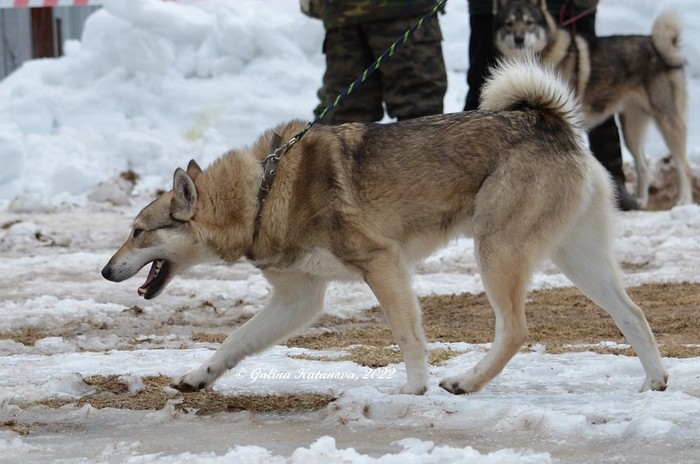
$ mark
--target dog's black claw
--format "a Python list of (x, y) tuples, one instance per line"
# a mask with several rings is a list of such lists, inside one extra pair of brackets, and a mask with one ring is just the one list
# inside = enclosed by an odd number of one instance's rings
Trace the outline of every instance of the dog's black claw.
[(451, 384), (446, 383), (448, 382), (441, 382), (439, 386), (445, 390), (453, 394), (460, 395), (464, 395), (469, 393), (460, 387), (458, 382), (454, 382)]
[(182, 382), (181, 382), (177, 384), (171, 384), (170, 386), (175, 389), (183, 393), (189, 393), (196, 392), (205, 387), (202, 383), (198, 388), (190, 384)]
[(457, 382), (453, 382), (450, 386), (450, 391), (455, 394), (463, 394), (463, 390), (459, 387), (459, 383)]
[(453, 383), (451, 387), (452, 387), (451, 392), (458, 395), (464, 395), (468, 393), (468, 392), (461, 388), (458, 383)]

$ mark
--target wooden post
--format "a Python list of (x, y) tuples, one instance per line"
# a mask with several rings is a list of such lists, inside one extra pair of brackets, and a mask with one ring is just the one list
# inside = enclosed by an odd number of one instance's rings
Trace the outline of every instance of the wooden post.
[(44, 58), (57, 56), (54, 44), (54, 31), (53, 8), (31, 8), (31, 22), (32, 44), (32, 50), (33, 58)]

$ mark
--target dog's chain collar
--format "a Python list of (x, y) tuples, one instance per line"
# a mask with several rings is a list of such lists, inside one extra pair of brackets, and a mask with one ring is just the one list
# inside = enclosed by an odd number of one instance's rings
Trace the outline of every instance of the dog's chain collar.
[(263, 206), (266, 200), (267, 195), (271, 189), (274, 180), (277, 173), (277, 164), (282, 157), (287, 151), (293, 145), (303, 136), (303, 132), (292, 137), (288, 142), (280, 145), (281, 136), (275, 132), (271, 141), (270, 154), (262, 161), (263, 175), (262, 173), (260, 188), (258, 194), (258, 209), (254, 225), (254, 230), (253, 239), (257, 238), (259, 233)]

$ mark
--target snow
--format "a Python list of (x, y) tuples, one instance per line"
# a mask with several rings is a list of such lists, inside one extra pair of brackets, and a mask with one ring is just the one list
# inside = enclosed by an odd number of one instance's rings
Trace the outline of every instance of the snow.
[[(75, 398), (90, 391), (83, 379), (95, 374), (124, 376), (133, 391), (142, 388), (144, 375), (181, 375), (207, 359), (215, 346), (187, 342), (189, 333), (143, 333), (128, 311), (137, 305), (148, 321), (165, 321), (180, 307), (197, 307), (213, 300), (226, 317), (257, 311), (268, 296), (269, 286), (249, 264), (199, 266), (178, 277), (157, 300), (146, 302), (136, 296), (137, 279), (116, 285), (102, 279), (98, 272), (125, 236), (131, 219), (158, 188), (168, 189), (173, 170), (195, 157), (204, 167), (229, 148), (251, 143), (261, 131), (290, 118), (310, 119), (323, 71), (321, 23), (301, 15), (296, 0), (184, 1), (112, 0), (88, 19), (82, 39), (66, 43), (64, 58), (30, 61), (0, 83), (0, 276), (0, 333), (28, 327), (55, 333), (70, 325), (85, 327), (86, 335), (70, 338), (50, 335), (29, 346), (9, 340), (0, 340), (0, 422), (17, 420), (39, 424), (39, 432), (23, 436), (4, 428), (0, 433), (0, 462), (137, 462), (141, 463), (276, 462), (414, 462), (537, 463), (546, 462), (655, 461), (696, 462), (700, 453), (700, 358), (664, 359), (671, 376), (668, 392), (636, 393), (644, 374), (638, 358), (585, 352), (552, 355), (536, 349), (519, 354), (483, 392), (459, 398), (438, 389), (438, 379), (478, 362), (489, 346), (462, 343), (433, 345), (465, 353), (431, 369), (430, 390), (422, 397), (389, 394), (406, 376), (402, 364), (375, 371), (347, 361), (325, 362), (289, 358), (306, 350), (278, 346), (244, 361), (221, 379), (214, 388), (224, 394), (317, 392), (338, 395), (338, 400), (320, 412), (275, 417), (236, 413), (202, 417), (184, 414), (172, 405), (158, 412), (66, 407), (56, 410), (38, 407), (21, 410), (17, 404), (56, 397)], [(618, 259), (627, 264), (625, 284), (700, 281), (700, 206), (692, 205), (666, 211), (619, 213), (615, 242)], [(599, 33), (649, 33), (653, 17), (664, 8), (678, 9), (685, 20), (684, 50), (689, 60), (690, 94), (689, 155), (695, 167), (700, 161), (700, 117), (697, 112), (700, 86), (700, 30), (687, 26), (700, 23), (700, 8), (691, 0), (621, 0), (601, 2), (598, 17)], [(414, 286), (420, 295), (482, 291), (470, 239), (456, 240), (418, 266)], [(451, 1), (441, 19), (449, 78), (446, 112), (459, 111), (464, 103), (468, 24), (465, 2)], [(369, 290), (359, 285), (333, 285), (327, 294), (327, 313), (345, 317), (377, 304)], [(571, 285), (551, 264), (545, 263), (532, 280), (533, 289)], [(656, 161), (667, 154), (660, 136), (652, 131), (646, 148)], [(135, 186), (118, 177), (129, 168), (141, 177)], [(132, 339), (115, 330), (90, 331), (90, 327), (130, 327)], [(133, 340), (152, 344), (136, 350), (128, 344)], [(192, 312), (181, 317), (205, 317)]]

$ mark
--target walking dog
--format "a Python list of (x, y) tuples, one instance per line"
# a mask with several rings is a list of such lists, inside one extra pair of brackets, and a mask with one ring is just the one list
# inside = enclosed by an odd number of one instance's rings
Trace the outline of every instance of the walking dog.
[(613, 252), (611, 233), (612, 200), (609, 178), (583, 142), (579, 106), (568, 86), (532, 58), (504, 61), (485, 87), (480, 111), (430, 116), (388, 124), (349, 123), (337, 126), (315, 126), (288, 150), (277, 165), (277, 173), (264, 202), (259, 201), (263, 159), (267, 158), (276, 133), (286, 141), (306, 127), (302, 121), (289, 122), (263, 134), (252, 148), (230, 150), (204, 171), (192, 160), (186, 170), (176, 169), (172, 188), (143, 209), (134, 220), (130, 236), (101, 272), (106, 279), (117, 282), (130, 278), (150, 262), (150, 271), (139, 292), (146, 300), (158, 296), (177, 273), (198, 263), (216, 260), (234, 262), (246, 256), (269, 281), (274, 289), (265, 307), (230, 336), (203, 366), (174, 380), (173, 387), (184, 392), (207, 388), (245, 357), (257, 353), (308, 325), (321, 313), (328, 281), (365, 281), (377, 297), (404, 358), (408, 380), (396, 391), (423, 395), (429, 382), (426, 342), (418, 299), (411, 288), (412, 266), (456, 236), (472, 236), (486, 293), (496, 314), (496, 335), (490, 351), (472, 370), (441, 380), (440, 387), (457, 394), (476, 392), (497, 375), (527, 339), (525, 305), (527, 286), (535, 265), (547, 256), (593, 301), (608, 311), (639, 357), (646, 373), (643, 389), (664, 390), (668, 378), (653, 335), (642, 312), (625, 293)]

